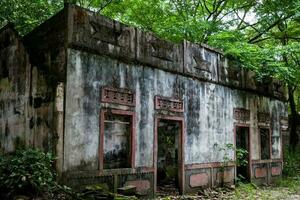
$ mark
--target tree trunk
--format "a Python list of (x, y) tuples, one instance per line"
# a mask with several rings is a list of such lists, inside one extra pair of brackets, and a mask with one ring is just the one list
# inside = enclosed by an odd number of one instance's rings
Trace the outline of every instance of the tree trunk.
[(289, 148), (290, 152), (294, 152), (298, 143), (299, 138), (298, 137), (297, 130), (296, 132), (297, 126), (297, 112), (294, 97), (294, 91), (292, 86), (290, 85), (288, 85), (288, 92), (290, 108), (291, 112), (290, 119), (290, 138), (289, 142), (290, 146)]

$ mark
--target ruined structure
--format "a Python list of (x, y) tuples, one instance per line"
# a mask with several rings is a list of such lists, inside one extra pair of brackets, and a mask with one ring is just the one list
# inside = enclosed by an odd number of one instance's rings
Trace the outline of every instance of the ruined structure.
[[(247, 179), (259, 183), (268, 183), (280, 176), (282, 171), (282, 144), (281, 133), (286, 130), (287, 107), (284, 88), (278, 81), (269, 80), (264, 83), (256, 82), (254, 73), (240, 68), (237, 63), (224, 57), (221, 52), (204, 45), (197, 45), (187, 41), (177, 44), (162, 40), (152, 34), (120, 23), (75, 6), (68, 5), (61, 11), (21, 39), (10, 24), (0, 29), (0, 134), (1, 150), (7, 152), (13, 151), (18, 145), (32, 146), (55, 152), (58, 158), (56, 165), (62, 181), (74, 187), (98, 183), (103, 183), (113, 190), (128, 185), (135, 185), (140, 195), (152, 196), (160, 185), (173, 180), (181, 193), (195, 192), (202, 187), (213, 187), (222, 184), (233, 184), (235, 176), (242, 175)], [(248, 165), (240, 167), (226, 158), (235, 159), (235, 154), (232, 149), (226, 148), (227, 144), (246, 149), (249, 153), (246, 157)]]

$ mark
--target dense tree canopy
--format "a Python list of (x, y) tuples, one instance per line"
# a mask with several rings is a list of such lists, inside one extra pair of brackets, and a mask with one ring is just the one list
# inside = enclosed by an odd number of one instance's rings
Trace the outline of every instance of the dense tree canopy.
[[(297, 114), (295, 98), (298, 94), (300, 82), (300, 0), (147, 0), (53, 0), (30, 0), (26, 1), (18, 0), (2, 0), (0, 3), (0, 23), (6, 21), (10, 21), (14, 23), (19, 31), (24, 34), (49, 17), (62, 8), (64, 3), (73, 3), (91, 9), (96, 12), (113, 18), (122, 22), (136, 26), (148, 31), (152, 31), (161, 37), (178, 43), (184, 39), (198, 43), (206, 43), (212, 46), (222, 49), (226, 55), (237, 59), (243, 67), (257, 71), (257, 78), (262, 81), (267, 77), (275, 77), (283, 81), (287, 84), (289, 91), (289, 97), (290, 109), (293, 117)], [(295, 123), (295, 116), (291, 121)]]

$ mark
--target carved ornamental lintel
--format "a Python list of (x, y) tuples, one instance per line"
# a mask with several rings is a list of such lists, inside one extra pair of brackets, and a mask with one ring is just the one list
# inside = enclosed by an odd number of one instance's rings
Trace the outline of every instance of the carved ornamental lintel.
[(164, 60), (172, 62), (174, 61), (171, 55), (172, 55), (173, 48), (172, 44), (166, 41), (156, 39), (155, 37), (154, 39), (153, 39), (149, 41), (151, 49), (151, 56)]
[(130, 106), (135, 106), (135, 94), (131, 91), (127, 89), (123, 88), (119, 88), (103, 87), (101, 93), (101, 102), (109, 103), (113, 103)]
[(234, 111), (233, 115), (234, 119), (239, 120), (246, 121), (250, 120), (250, 110), (242, 108), (234, 108), (233, 113)]
[(157, 96), (155, 98), (155, 109), (160, 110), (166, 110), (176, 112), (184, 112), (183, 101), (181, 99), (169, 98), (165, 97)]
[(270, 114), (269, 113), (259, 112), (258, 113), (258, 122), (261, 123), (270, 123)]

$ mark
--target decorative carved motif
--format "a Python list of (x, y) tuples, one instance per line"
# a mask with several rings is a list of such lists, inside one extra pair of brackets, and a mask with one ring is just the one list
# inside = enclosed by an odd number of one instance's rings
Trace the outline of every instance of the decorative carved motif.
[(228, 60), (228, 66), (227, 70), (228, 76), (229, 79), (235, 81), (239, 81), (241, 76), (242, 69), (237, 61), (231, 60), (232, 59)]
[(152, 49), (151, 56), (159, 58), (164, 60), (173, 62), (173, 59), (171, 55), (172, 55), (173, 45), (169, 43), (166, 41), (164, 41), (156, 39), (152, 39), (151, 41), (150, 39), (150, 44)]
[(218, 81), (218, 73), (217, 75), (218, 67), (218, 55), (216, 52), (212, 51), (204, 46), (191, 43), (191, 42), (186, 41), (183, 43), (184, 51), (184, 72), (196, 78), (203, 80)]
[(208, 61), (203, 59), (202, 56), (194, 55), (193, 58), (196, 64), (196, 66), (194, 66), (195, 71), (196, 73), (200, 73), (204, 71), (210, 73), (211, 73), (209, 68), (211, 64), (212, 63)]
[(271, 89), (272, 91), (271, 86), (272, 83), (271, 80), (267, 79), (263, 79), (263, 81), (255, 80), (257, 88), (258, 91), (263, 93), (266, 94), (270, 94)]
[(90, 21), (91, 28), (92, 33), (92, 37), (93, 37), (98, 40), (106, 42), (114, 45), (118, 45), (117, 39), (119, 38), (122, 33), (122, 31), (118, 31), (112, 27), (106, 26), (102, 24), (100, 24), (94, 21)]
[(72, 40), (71, 45), (77, 48), (81, 48), (90, 50), (94, 53), (111, 56), (127, 60), (131, 60), (135, 59), (135, 37), (136, 33), (135, 29), (127, 26), (118, 22), (107, 18), (103, 16), (91, 15), (87, 12), (81, 9), (76, 8), (74, 11), (74, 18)]
[(259, 112), (258, 115), (258, 122), (263, 123), (270, 123), (270, 114), (268, 113)]
[(182, 100), (178, 99), (169, 98), (157, 96), (155, 98), (155, 109), (160, 110), (166, 110), (176, 112), (182, 112), (184, 111), (183, 102)]
[(104, 102), (110, 103), (114, 103), (131, 106), (135, 106), (135, 94), (129, 90), (127, 89), (121, 88), (117, 88), (103, 87), (102, 90), (101, 97), (101, 101)]
[(250, 110), (249, 110), (242, 108), (234, 108), (234, 119), (239, 120), (246, 121), (250, 120)]
[(228, 78), (232, 80), (238, 81), (239, 79), (239, 70), (232, 67), (229, 67), (228, 70)]

